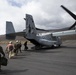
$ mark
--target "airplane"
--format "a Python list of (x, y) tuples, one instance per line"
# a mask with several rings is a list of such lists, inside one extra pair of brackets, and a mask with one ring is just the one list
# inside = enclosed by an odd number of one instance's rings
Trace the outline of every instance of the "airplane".
[[(75, 22), (72, 26), (68, 28), (68, 30), (53, 32), (47, 32), (41, 33), (37, 33), (37, 27), (36, 29), (35, 25), (32, 15), (26, 14), (26, 18), (23, 19), (26, 21), (26, 30), (24, 30), (20, 32), (15, 32), (13, 25), (11, 22), (6, 22), (6, 39), (15, 39), (16, 36), (22, 36), (28, 40), (36, 46), (32, 47), (35, 49), (40, 49), (44, 47), (60, 47), (62, 43), (60, 36), (61, 38), (61, 36), (72, 35), (76, 34), (76, 30), (75, 25), (76, 25), (76, 21)], [(69, 10), (65, 7), (62, 5), (60, 6), (71, 16), (76, 20), (76, 19), (76, 15)]]

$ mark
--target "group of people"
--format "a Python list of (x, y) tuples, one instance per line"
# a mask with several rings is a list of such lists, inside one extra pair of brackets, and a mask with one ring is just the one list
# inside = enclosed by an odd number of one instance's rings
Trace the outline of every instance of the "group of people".
[(10, 59), (11, 57), (17, 55), (19, 50), (21, 53), (21, 42), (17, 40), (15, 44), (11, 41), (10, 41), (6, 47), (6, 54), (7, 52)]
[[(2, 60), (1, 62), (1, 57), (5, 57), (5, 53), (7, 53), (9, 58), (11, 58), (17, 55), (19, 51), (21, 53), (22, 53), (21, 49), (22, 45), (20, 40), (19, 42), (18, 40), (14, 43), (11, 41), (7, 44), (5, 52), (4, 52), (2, 47), (0, 45), (0, 72), (1, 70), (1, 64)], [(24, 42), (23, 46), (24, 44), (24, 51), (28, 49), (27, 45), (27, 41), (25, 42)]]
[[(16, 54), (17, 56), (18, 52), (22, 53), (21, 49), (22, 45), (20, 40), (19, 42), (18, 39), (14, 44), (11, 40), (6, 47), (6, 51), (8, 54), (10, 59), (13, 55), (14, 57)], [(27, 44), (27, 40), (24, 44), (24, 50), (27, 50), (28, 49)]]

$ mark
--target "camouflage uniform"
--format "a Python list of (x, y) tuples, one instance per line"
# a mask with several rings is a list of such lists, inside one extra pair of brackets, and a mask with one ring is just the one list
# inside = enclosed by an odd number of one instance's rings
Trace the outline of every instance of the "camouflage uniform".
[(17, 56), (18, 52), (18, 41), (16, 41), (16, 43), (14, 45), (14, 51)]
[(17, 56), (18, 52), (19, 50), (21, 54), (21, 46), (22, 46), (21, 42), (17, 40), (15, 44), (14, 45), (14, 51)]

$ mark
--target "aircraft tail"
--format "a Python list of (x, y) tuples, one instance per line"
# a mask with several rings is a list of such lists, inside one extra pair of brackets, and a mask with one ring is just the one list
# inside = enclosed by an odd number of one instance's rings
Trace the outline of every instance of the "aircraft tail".
[(12, 22), (10, 22), (6, 21), (6, 39), (11, 40), (9, 39), (14, 40), (16, 38), (15, 33), (15, 32)]
[(31, 15), (27, 14), (26, 15), (26, 37), (27, 39), (31, 39), (35, 38), (36, 34), (36, 30), (33, 18)]
[(68, 14), (69, 12), (70, 17), (71, 15), (73, 19), (74, 18), (76, 21), (76, 15), (69, 10), (65, 7), (62, 5), (61, 6)]

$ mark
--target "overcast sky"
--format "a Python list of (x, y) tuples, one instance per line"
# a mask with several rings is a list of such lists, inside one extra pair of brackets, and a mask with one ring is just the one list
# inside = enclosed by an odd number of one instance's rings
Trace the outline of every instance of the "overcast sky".
[(25, 22), (23, 18), (24, 18), (26, 13), (29, 14), (31, 14), (32, 15), (35, 22), (36, 27), (43, 29), (53, 29), (58, 28), (56, 29), (61, 28), (63, 28), (71, 26), (74, 22), (75, 20), (66, 13), (60, 6), (63, 5), (69, 9), (76, 14), (76, 0), (0, 0), (0, 34), (1, 34), (5, 33), (6, 29), (5, 31), (6, 23), (6, 21), (10, 21), (14, 23), (13, 24), (15, 28), (16, 31), (23, 31), (21, 30), (25, 29)]

